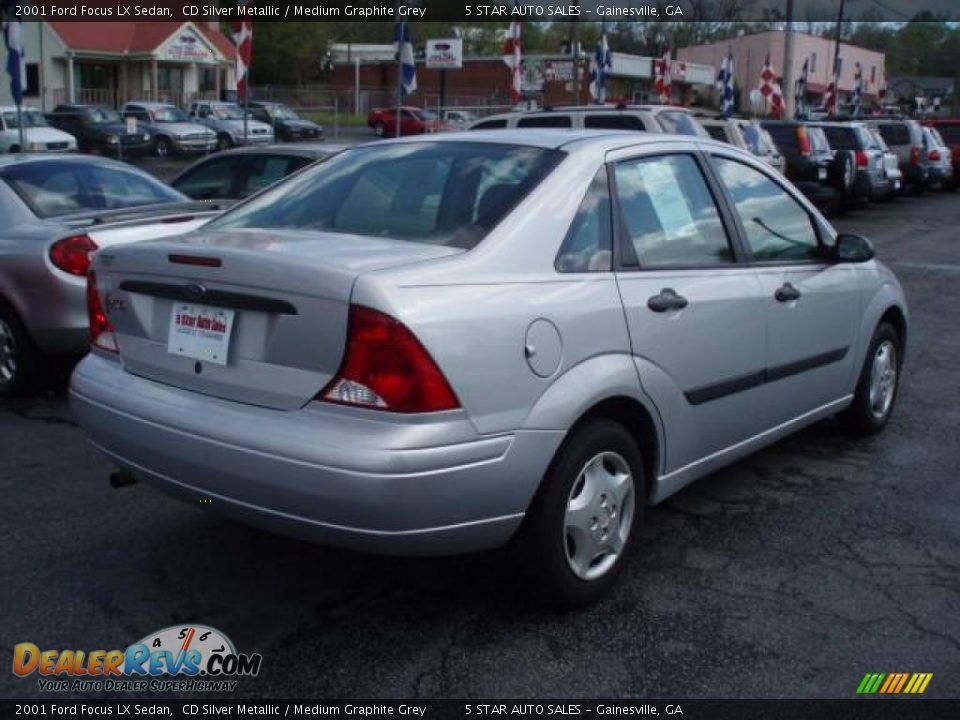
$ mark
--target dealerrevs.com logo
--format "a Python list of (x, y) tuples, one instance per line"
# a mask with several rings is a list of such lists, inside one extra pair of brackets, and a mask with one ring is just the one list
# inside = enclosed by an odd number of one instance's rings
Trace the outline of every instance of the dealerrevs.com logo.
[(55, 692), (104, 691), (195, 692), (199, 691), (228, 692), (236, 688), (239, 678), (256, 676), (260, 671), (262, 655), (238, 653), (229, 637), (214, 628), (201, 625), (168, 627), (145, 637), (124, 649), (102, 650), (42, 649), (33, 643), (25, 642), (14, 646), (13, 673), (23, 679), (37, 674), (39, 690)]

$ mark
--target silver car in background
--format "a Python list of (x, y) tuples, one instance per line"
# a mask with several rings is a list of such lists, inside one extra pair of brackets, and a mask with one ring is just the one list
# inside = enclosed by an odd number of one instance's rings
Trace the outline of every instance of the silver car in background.
[(260, 193), (188, 236), (103, 250), (95, 255), (89, 296), (93, 347), (71, 378), (72, 413), (92, 440), (128, 475), (249, 523), (325, 543), (384, 553), (436, 555), (480, 550), (512, 542), (535, 591), (564, 606), (588, 603), (607, 591), (639, 538), (645, 504), (657, 504), (693, 481), (816, 420), (836, 415), (853, 431), (875, 434), (885, 426), (894, 407), (907, 335), (907, 308), (900, 285), (862, 237), (841, 234), (781, 175), (749, 153), (711, 140), (663, 134), (502, 130), (389, 141), (347, 150)]
[(235, 103), (208, 101), (195, 101), (190, 104), (188, 114), (191, 120), (206, 126), (216, 133), (218, 150), (225, 150), (235, 146), (269, 144), (274, 142), (274, 130), (271, 125), (254, 119)]
[(0, 284), (0, 397), (27, 393), (45, 378), (48, 357), (79, 356), (86, 352), (89, 344), (86, 305), (86, 278), (90, 254), (100, 248), (194, 230), (219, 212), (216, 205), (196, 203), (143, 172), (125, 164), (89, 156), (0, 155)]
[(137, 130), (143, 130), (152, 136), (152, 152), (160, 158), (178, 154), (192, 154), (209, 152), (216, 147), (216, 133), (200, 124), (190, 121), (183, 111), (171, 104), (145, 101), (128, 102), (123, 108), (122, 114), (125, 118), (130, 117), (137, 119)]

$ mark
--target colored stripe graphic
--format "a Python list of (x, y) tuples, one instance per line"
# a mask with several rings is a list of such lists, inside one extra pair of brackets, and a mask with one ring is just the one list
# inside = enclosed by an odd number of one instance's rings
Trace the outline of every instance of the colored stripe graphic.
[(933, 677), (933, 673), (866, 673), (857, 688), (857, 694), (912, 694), (923, 694)]

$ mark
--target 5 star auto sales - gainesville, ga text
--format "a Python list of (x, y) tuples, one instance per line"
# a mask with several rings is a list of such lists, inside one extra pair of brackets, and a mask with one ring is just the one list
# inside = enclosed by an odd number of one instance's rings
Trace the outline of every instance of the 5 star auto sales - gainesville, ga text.
[(156, 692), (233, 691), (237, 686), (237, 677), (253, 677), (259, 673), (262, 661), (261, 654), (237, 653), (231, 639), (214, 628), (200, 625), (170, 626), (147, 636), (123, 650), (41, 650), (36, 644), (25, 642), (14, 646), (13, 669), (15, 675), (25, 678), (37, 672), (40, 690), (53, 692), (102, 691), (147, 691)]

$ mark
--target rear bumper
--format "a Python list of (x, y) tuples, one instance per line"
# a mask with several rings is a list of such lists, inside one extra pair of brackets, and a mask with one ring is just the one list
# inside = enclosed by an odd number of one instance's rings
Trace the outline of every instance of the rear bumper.
[(538, 485), (564, 433), (532, 431), (480, 437), (460, 412), (438, 414), (434, 419), (383, 417), (378, 413), (312, 404), (295, 411), (273, 410), (205, 396), (133, 376), (114, 361), (89, 354), (75, 370), (71, 384), (71, 405), (75, 417), (97, 447), (140, 479), (185, 499), (213, 501), (203, 506), (269, 530), (335, 546), (387, 554), (442, 555), (486, 549), (504, 544), (519, 526)]
[(839, 191), (833, 186), (823, 184), (818, 181), (795, 181), (795, 185), (814, 203), (831, 203), (837, 200), (840, 196)]
[(858, 197), (873, 199), (883, 197), (890, 193), (892, 189), (892, 183), (885, 175), (882, 169), (874, 171), (858, 171), (855, 183), (855, 195)]

